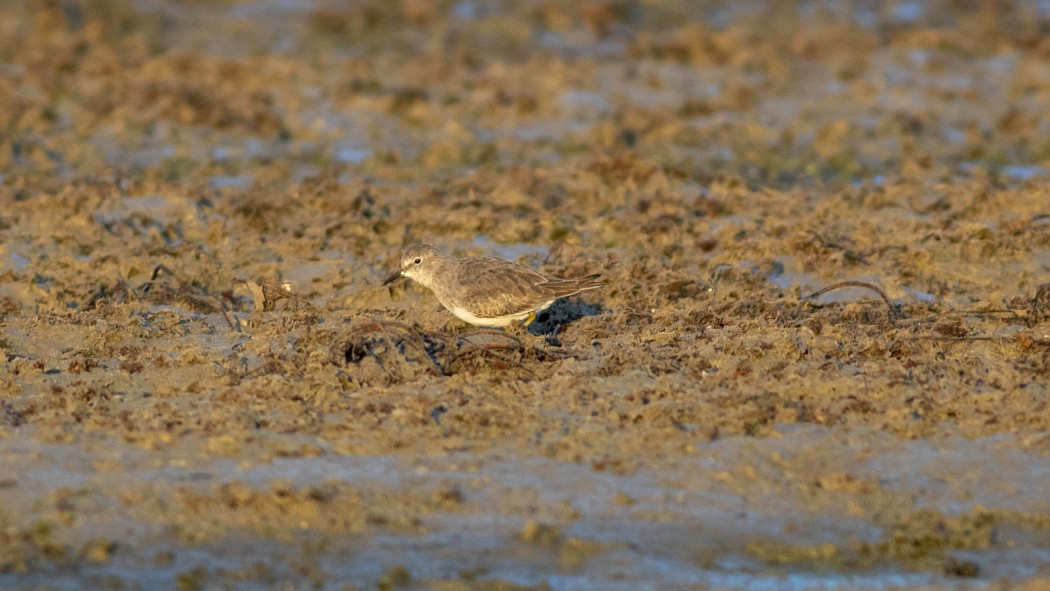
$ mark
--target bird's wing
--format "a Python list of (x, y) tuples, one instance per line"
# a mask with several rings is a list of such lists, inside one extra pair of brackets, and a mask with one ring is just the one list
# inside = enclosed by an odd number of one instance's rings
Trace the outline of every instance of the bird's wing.
[(461, 268), (462, 275), (459, 283), (461, 287), (460, 300), (479, 316), (493, 318), (528, 311), (552, 300), (599, 286), (596, 275), (577, 279), (562, 279), (549, 276), (517, 263), (489, 257), (470, 258)]
[(583, 291), (600, 287), (605, 284), (600, 279), (600, 273), (576, 278), (566, 278), (546, 277), (544, 282), (536, 287), (556, 297), (566, 297), (577, 293)]

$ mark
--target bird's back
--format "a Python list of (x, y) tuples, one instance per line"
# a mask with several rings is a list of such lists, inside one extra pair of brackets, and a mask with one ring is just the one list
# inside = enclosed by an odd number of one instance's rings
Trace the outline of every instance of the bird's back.
[(515, 262), (489, 257), (456, 258), (455, 271), (456, 280), (449, 283), (444, 294), (435, 292), (439, 300), (449, 309), (456, 307), (463, 308), (482, 318), (493, 318), (530, 311), (546, 305), (556, 299), (601, 286), (597, 274), (579, 278), (563, 279), (547, 275)]

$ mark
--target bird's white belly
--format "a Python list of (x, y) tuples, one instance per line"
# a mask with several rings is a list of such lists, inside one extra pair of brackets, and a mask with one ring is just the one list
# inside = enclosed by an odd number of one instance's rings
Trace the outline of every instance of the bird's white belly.
[(508, 325), (515, 321), (519, 321), (528, 317), (531, 311), (526, 311), (521, 313), (492, 318), (482, 318), (475, 315), (469, 311), (458, 307), (453, 307), (449, 309), (456, 317), (470, 324), (478, 326), (503, 327)]
[(470, 324), (478, 326), (503, 327), (508, 325), (516, 321), (521, 321), (527, 318), (535, 311), (539, 311), (548, 307), (554, 300), (541, 305), (534, 310), (531, 309), (520, 312), (492, 318), (482, 318), (461, 307), (449, 307), (448, 309), (458, 318)]

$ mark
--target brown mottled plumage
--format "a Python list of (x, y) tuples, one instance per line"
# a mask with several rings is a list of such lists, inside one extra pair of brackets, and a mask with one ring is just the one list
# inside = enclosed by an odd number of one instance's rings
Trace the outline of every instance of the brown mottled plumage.
[(401, 268), (386, 279), (383, 284), (388, 284), (403, 276), (411, 278), (432, 291), (444, 307), (466, 322), (481, 326), (505, 326), (516, 320), (530, 319), (535, 313), (547, 308), (557, 299), (602, 286), (599, 273), (578, 278), (564, 279), (547, 275), (515, 262), (491, 257), (454, 257), (446, 255), (428, 244), (416, 243), (406, 248), (401, 258)]

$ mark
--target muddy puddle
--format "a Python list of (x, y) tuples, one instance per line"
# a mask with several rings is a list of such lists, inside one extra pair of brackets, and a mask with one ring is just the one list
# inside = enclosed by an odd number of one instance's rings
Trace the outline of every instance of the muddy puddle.
[[(589, 2), (128, 2), (100, 0), (0, 5), (0, 383), (0, 588), (9, 589), (1042, 589), (1050, 585), (1050, 334), (1050, 14), (1040, 2)], [(380, 285), (413, 240), (425, 240), (458, 255), (500, 255), (563, 277), (601, 272), (607, 285), (556, 304), (528, 328), (488, 332), (465, 327), (416, 284)]]

